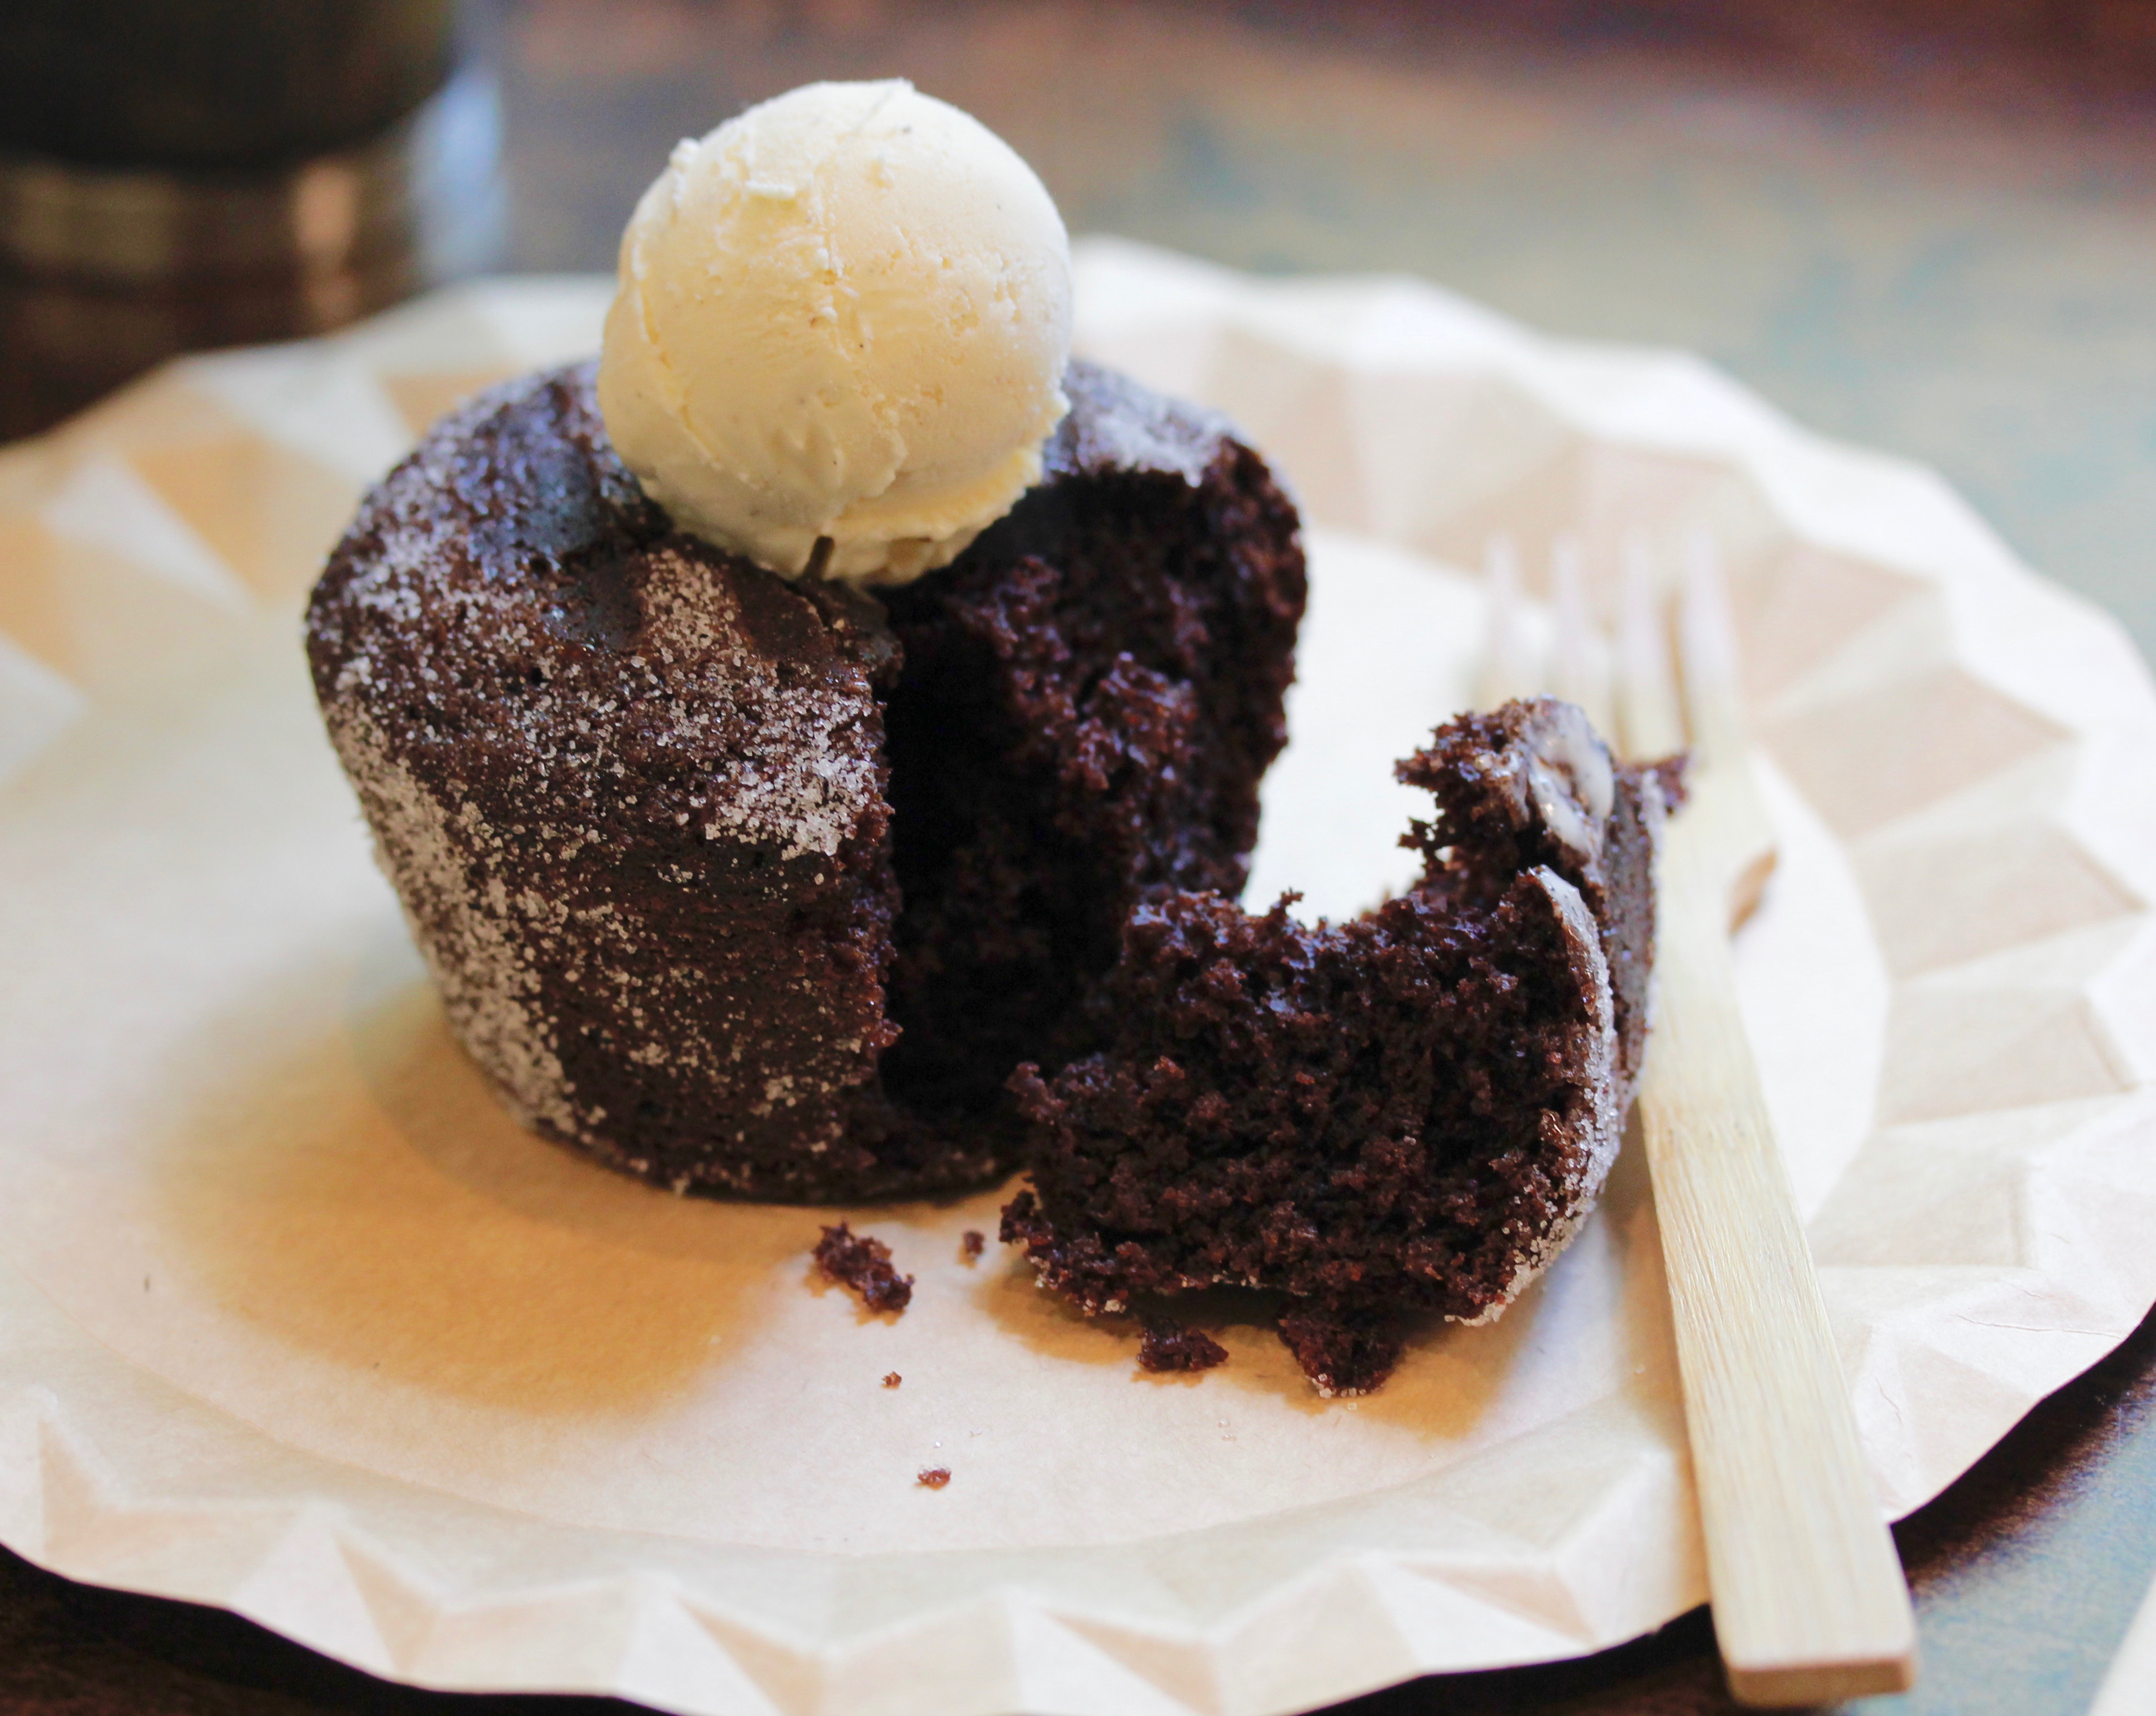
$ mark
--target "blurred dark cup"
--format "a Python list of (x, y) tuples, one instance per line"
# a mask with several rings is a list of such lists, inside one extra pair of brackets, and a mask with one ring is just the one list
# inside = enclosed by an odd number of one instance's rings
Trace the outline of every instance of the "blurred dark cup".
[(475, 73), (457, 76), (455, 0), (13, 0), (0, 13), (0, 435), (40, 428), (162, 358), (183, 350), (316, 333), (395, 301), (428, 280), (485, 260), (498, 131), (491, 90)]

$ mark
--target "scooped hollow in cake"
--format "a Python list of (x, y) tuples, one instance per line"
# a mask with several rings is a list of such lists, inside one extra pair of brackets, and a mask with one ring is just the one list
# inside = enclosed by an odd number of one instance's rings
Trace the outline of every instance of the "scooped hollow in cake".
[(1399, 772), (1438, 799), (1439, 818), (1409, 832), (1426, 864), (1417, 887), (1350, 922), (1303, 926), (1281, 904), (1255, 916), (1218, 894), (1178, 892), (1146, 902), (1132, 916), (1101, 1001), (1108, 1042), (1053, 1074), (1024, 1067), (1013, 1078), (1029, 1129), (1025, 1155), (1032, 1184), (1004, 1210), (1004, 1238), (1024, 1246), (1043, 1284), (1094, 1313), (1132, 1310), (1137, 1298), (1230, 1284), (1282, 1292), (1281, 1334), (1323, 1393), (1359, 1393), (1378, 1385), (1399, 1359), (1403, 1319), (1418, 1311), (1475, 1322), (1496, 1314), (1558, 1251), (1594, 1205), (1614, 1153), (1647, 1028), (1652, 967), (1654, 850), (1666, 801), (1661, 772), (1615, 766), (1578, 710), (1541, 699), (1451, 723)]
[(1255, 835), (1258, 778), (1285, 739), (1281, 709), (1306, 586), (1295, 514), (1259, 459), (1214, 419), (1084, 364), (1065, 376), (1072, 410), (1043, 450), (1044, 478), (950, 567), (878, 599), (841, 585), (786, 579), (674, 527), (613, 455), (584, 365), (513, 382), (444, 421), (367, 499), (311, 598), (307, 647), (325, 718), (457, 1035), (511, 1107), (538, 1131), (676, 1189), (843, 1200), (981, 1183), (1011, 1163), (1015, 1128), (1004, 1081), (1020, 1060), (1055, 1065), (1097, 1040), (1084, 1004), (1116, 956), (1117, 926), (1140, 897), (1164, 888), (1237, 890)]

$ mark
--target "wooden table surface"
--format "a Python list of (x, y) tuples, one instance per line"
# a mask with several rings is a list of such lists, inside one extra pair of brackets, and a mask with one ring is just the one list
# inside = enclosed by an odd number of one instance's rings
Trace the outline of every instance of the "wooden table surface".
[[(475, 53), (500, 90), (509, 205), (503, 264), (527, 270), (605, 269), (627, 210), (675, 136), (702, 131), (745, 103), (814, 77), (901, 74), (980, 115), (1038, 166), (1075, 231), (1114, 230), (1260, 270), (1404, 269), (1443, 281), (1550, 331), (1691, 347), (1717, 361), (1807, 424), (1936, 464), (2036, 567), (2112, 609), (2150, 650), (2156, 632), (2156, 8), (2140, 0), (1838, 1), (1790, 21), (1758, 0), (1517, 6), (1502, 28), (1445, 8), (1392, 3), (1161, 6), (1070, 1), (896, 7), (868, 0), (706, 6), (675, 0), (499, 0), (475, 16)], [(1927, 1669), (1915, 1693), (1846, 1708), (1870, 1715), (2082, 1716), (2156, 1564), (2156, 1319), (2110, 1359), (2042, 1406), (1960, 1482), (1897, 1531), (1916, 1595)], [(75, 1586), (0, 1554), (0, 1710), (37, 1713), (556, 1710), (561, 1700), (454, 1698), (383, 1686), (216, 1611)], [(1340, 1708), (1360, 1716), (1449, 1712), (1697, 1713), (1727, 1709), (1703, 1611), (1649, 1639), (1573, 1664), (1421, 1682)]]

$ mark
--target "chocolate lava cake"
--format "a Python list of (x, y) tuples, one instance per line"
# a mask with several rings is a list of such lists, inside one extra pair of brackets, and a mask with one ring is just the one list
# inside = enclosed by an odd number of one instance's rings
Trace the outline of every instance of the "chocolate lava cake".
[(1259, 459), (1215, 420), (1080, 363), (1040, 483), (949, 568), (876, 597), (817, 581), (788, 582), (672, 527), (611, 450), (586, 364), (511, 383), (449, 417), (367, 498), (311, 597), (308, 654), (326, 722), (459, 1037), (512, 1110), (539, 1132), (675, 1189), (844, 1201), (979, 1184), (1012, 1165), (1018, 1127), (1005, 1081), (1021, 1061), (1054, 1068), (1102, 1041), (1095, 994), (1132, 907), (1158, 893), (1238, 891), (1257, 829), (1259, 778), (1278, 750), (1306, 580), (1295, 513)]
[(1093, 1313), (1135, 1310), (1134, 1298), (1229, 1284), (1279, 1290), (1281, 1335), (1322, 1393), (1360, 1393), (1380, 1383), (1399, 1358), (1404, 1318), (1419, 1311), (1474, 1322), (1496, 1314), (1557, 1251), (1591, 1207), (1615, 1153), (1645, 1039), (1653, 957), (1654, 856), (1671, 772), (1617, 767), (1574, 706), (1540, 699), (1451, 722), (1398, 773), (1437, 799), (1435, 825), (1414, 824), (1404, 840), (1425, 858), (1418, 886), (1352, 922), (1304, 927), (1281, 903), (1262, 917), (1241, 911), (1225, 893), (1176, 890), (1140, 904), (1097, 1003), (1104, 1046), (1053, 1073), (1023, 1066), (1012, 1080), (1030, 1131), (1024, 1153), (1033, 1183), (1004, 1211), (1003, 1238), (1025, 1246), (1041, 1282)]

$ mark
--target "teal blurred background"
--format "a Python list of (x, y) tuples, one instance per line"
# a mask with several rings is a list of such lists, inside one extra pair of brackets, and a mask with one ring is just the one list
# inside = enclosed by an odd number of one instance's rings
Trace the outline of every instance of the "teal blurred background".
[(481, 50), (500, 72), (509, 206), (506, 261), (520, 269), (607, 269), (625, 213), (676, 136), (700, 132), (747, 103), (813, 77), (901, 74), (982, 116), (1037, 166), (1075, 231), (1116, 231), (1260, 270), (1403, 270), (1441, 281), (1550, 332), (1686, 347), (1714, 358), (1809, 426), (1935, 463), (2033, 564), (2110, 606), (2156, 652), (2156, 6), (2041, 3), (1535, 5), (998, 3), (696, 6), (677, 0), (505, 0), (481, 15)]

